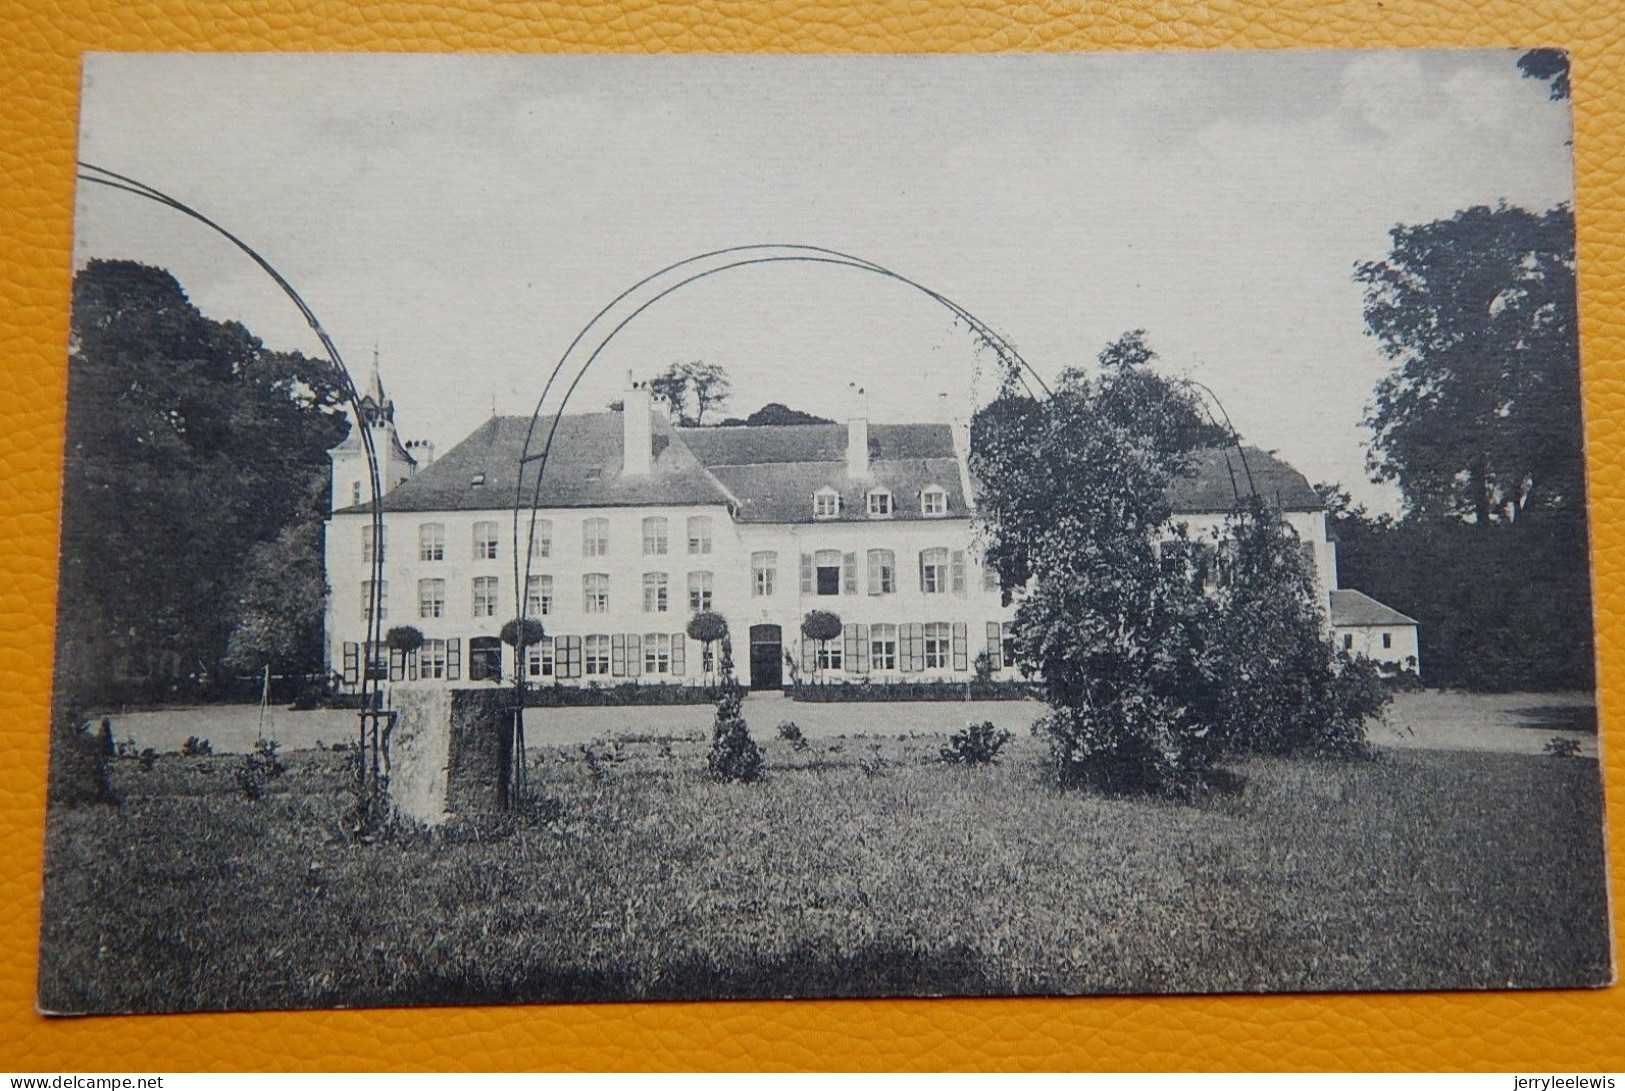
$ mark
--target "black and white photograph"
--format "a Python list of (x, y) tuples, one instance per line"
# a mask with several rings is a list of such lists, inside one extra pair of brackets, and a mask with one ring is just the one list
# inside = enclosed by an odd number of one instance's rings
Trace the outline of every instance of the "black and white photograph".
[(38, 1008), (47, 1015), (676, 1000), (1583, 988), (1612, 983), (1583, 430), (1568, 56), (1556, 48), (1475, 50), (824, 57), (87, 54), (83, 66)]

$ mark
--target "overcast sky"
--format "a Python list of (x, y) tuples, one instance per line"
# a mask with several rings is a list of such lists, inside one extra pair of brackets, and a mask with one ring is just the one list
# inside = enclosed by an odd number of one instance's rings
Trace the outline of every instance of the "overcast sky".
[[(1385, 255), (1390, 228), (1501, 200), (1538, 211), (1572, 199), (1569, 106), (1517, 72), (1515, 51), (860, 58), (441, 57), (336, 55), (94, 55), (86, 59), (81, 157), (173, 193), (254, 244), (303, 293), (362, 380), (376, 342), (403, 436), (453, 444), (492, 412), (529, 413), (552, 366), (579, 328), (621, 291), (662, 266), (717, 247), (766, 242), (832, 246), (897, 271), (956, 301), (1008, 338), (1041, 374), (1091, 362), (1107, 340), (1142, 326), (1167, 370), (1211, 385), (1248, 441), (1279, 452), (1313, 480), (1339, 481), (1376, 506), (1392, 506), (1390, 492), (1365, 483), (1363, 410), (1386, 365), (1364, 330), (1352, 264)], [(632, 370), (646, 377), (673, 360), (702, 359), (728, 368), (741, 415), (770, 400), (844, 417), (849, 383), (865, 384), (875, 420), (929, 419), (938, 390), (963, 403), (990, 395), (995, 381), (973, 338), (931, 299), (882, 278), (838, 267), (768, 265), (721, 274), (674, 293), (629, 324), (585, 379), (571, 410), (602, 408)], [(273, 347), (318, 351), (314, 336), (261, 272), (201, 226), (122, 193), (80, 185), (76, 259), (127, 257), (170, 268), (207, 315), (239, 319)]]

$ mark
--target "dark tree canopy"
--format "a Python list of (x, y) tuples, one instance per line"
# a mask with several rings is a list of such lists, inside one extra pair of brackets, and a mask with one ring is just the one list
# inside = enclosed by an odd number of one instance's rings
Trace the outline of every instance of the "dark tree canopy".
[(499, 635), (503, 643), (518, 648), (522, 635), (524, 645), (529, 648), (538, 644), (547, 636), (542, 622), (535, 618), (527, 617), (509, 619), (501, 629)]
[(725, 369), (718, 365), (696, 360), (674, 363), (648, 382), (652, 397), (666, 404), (673, 418), (686, 427), (703, 425), (707, 413), (724, 407), (731, 396), (731, 383)]
[(834, 423), (828, 419), (788, 407), (781, 403), (773, 402), (765, 405), (745, 418), (731, 417), (718, 422), (718, 426), (771, 426)]
[(726, 619), (721, 615), (712, 611), (702, 611), (693, 615), (689, 620), (686, 627), (686, 634), (692, 639), (708, 645), (725, 638), (729, 631)]
[(1506, 206), (1470, 208), (1445, 221), (1395, 227), (1389, 257), (1356, 265), (1355, 279), (1365, 286), (1365, 323), (1396, 368), (1377, 387), (1367, 421), (1374, 434), (1369, 466), (1377, 479), (1397, 483), (1410, 510), (1421, 515), (1465, 517), (1481, 525), (1516, 520), (1531, 510), (1582, 511), (1584, 505), (1573, 215), (1566, 205), (1539, 214)]
[(1550, 86), (1550, 98), (1554, 101), (1567, 100), (1571, 95), (1569, 58), (1566, 50), (1550, 48), (1540, 48), (1527, 51), (1519, 58), (1518, 67), (1526, 77), (1546, 81)]
[[(346, 432), (340, 376), (328, 362), (268, 350), (240, 324), (206, 319), (168, 272), (131, 261), (90, 262), (75, 278), (70, 348), (59, 614), (59, 674), (66, 687), (136, 697), (133, 679), (217, 678), (235, 630), (241, 656), (288, 655), (299, 661), (320, 645), (319, 611), (285, 610), (299, 584), (305, 593), (321, 586), (320, 522), (327, 507), (328, 451)], [(273, 586), (276, 572), (285, 573), (289, 588)]]
[(841, 637), (843, 630), (843, 624), (839, 616), (827, 610), (814, 610), (808, 612), (803, 619), (801, 629), (804, 636), (821, 644)]
[[(1097, 377), (1069, 369), (1044, 401), (1025, 395), (1011, 382), (973, 421), (971, 469), (984, 487), (977, 514), (987, 559), (1005, 587), (1023, 589), (1014, 622), (1016, 665), (1038, 676), (1050, 712), (1041, 722), (1058, 778), (1113, 789), (1184, 795), (1202, 789), (1214, 762), (1228, 750), (1350, 749), (1358, 745), (1374, 696), (1362, 667), (1338, 659), (1322, 632), (1322, 615), (1302, 553), (1277, 515), (1258, 504), (1238, 508), (1228, 543), (1195, 539), (1174, 517), (1167, 497), (1170, 483), (1190, 469), (1198, 449), (1229, 440), (1186, 387), (1156, 374), (1142, 331), (1134, 331), (1105, 349)], [(1221, 552), (1230, 557), (1228, 583), (1218, 592), (1209, 583)], [(1237, 716), (1239, 706), (1260, 714), (1257, 719)]]

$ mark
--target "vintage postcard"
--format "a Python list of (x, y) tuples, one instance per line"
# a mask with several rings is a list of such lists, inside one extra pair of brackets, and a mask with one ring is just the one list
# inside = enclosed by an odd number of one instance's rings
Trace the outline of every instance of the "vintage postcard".
[(91, 54), (84, 66), (51, 769), (38, 1004), (63, 1014), (608, 1000), (1580, 987), (1611, 982), (1582, 428), (1567, 57), (1533, 50), (858, 58)]

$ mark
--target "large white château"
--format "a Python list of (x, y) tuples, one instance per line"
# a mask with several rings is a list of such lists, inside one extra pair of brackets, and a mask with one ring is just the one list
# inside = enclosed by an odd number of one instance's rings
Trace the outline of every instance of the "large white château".
[[(855, 417), (842, 424), (677, 428), (652, 407), (648, 389), (630, 383), (622, 410), (563, 416), (547, 464), (530, 550), (524, 610), (542, 621), (547, 635), (522, 668), (537, 683), (698, 682), (705, 674), (701, 645), (684, 635), (693, 612), (713, 609), (729, 622), (740, 678), (754, 688), (777, 687), (798, 673), (831, 681), (967, 680), (981, 652), (997, 677), (1014, 677), (1007, 643), (1013, 608), (977, 555), (972, 523), (973, 486), (967, 471), (968, 425), (941, 412), (933, 423), (882, 424)], [(513, 510), (529, 418), (495, 416), (437, 460), (429, 444), (402, 444), (376, 365), (361, 405), (380, 465), (384, 499), (382, 633), (399, 624), (417, 627), (427, 640), (411, 655), (366, 645), (373, 544), (366, 454), (355, 431), (331, 453), (333, 507), (326, 534), (328, 664), (345, 687), (357, 686), (369, 662), (376, 676), (464, 685), (501, 680), (512, 667), (498, 631), (516, 613)], [(1255, 487), (1280, 506), (1313, 560), (1335, 641), (1396, 668), (1418, 667), (1416, 622), (1355, 591), (1340, 589), (1323, 505), (1302, 475), (1263, 451), (1247, 451)], [(1198, 535), (1218, 529), (1235, 504), (1225, 453), (1213, 452), (1172, 493), (1175, 517)], [(819, 647), (801, 637), (802, 619), (812, 610), (830, 610), (843, 622), (843, 637)], [(523, 496), (532, 497), (537, 469), (526, 466)]]

